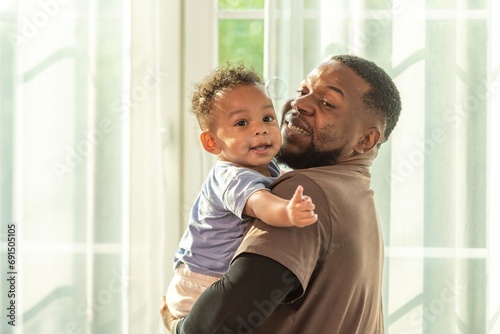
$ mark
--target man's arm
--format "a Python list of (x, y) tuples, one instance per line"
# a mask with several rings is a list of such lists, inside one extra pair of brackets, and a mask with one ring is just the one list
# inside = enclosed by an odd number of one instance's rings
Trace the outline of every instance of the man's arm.
[(229, 333), (247, 332), (263, 323), (290, 292), (301, 286), (295, 276), (285, 267), (272, 259), (259, 255), (248, 253), (243, 253), (236, 258), (223, 278), (205, 290), (194, 305), (190, 313), (175, 326), (176, 334)]

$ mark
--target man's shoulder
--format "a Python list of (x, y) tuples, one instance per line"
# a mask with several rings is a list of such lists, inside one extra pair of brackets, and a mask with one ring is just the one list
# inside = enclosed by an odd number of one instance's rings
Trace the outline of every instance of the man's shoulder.
[(316, 171), (308, 170), (298, 170), (296, 171), (291, 171), (287, 172), (279, 177), (270, 187), (272, 193), (280, 197), (287, 199), (291, 198), (294, 193), (299, 185), (304, 188), (304, 194), (308, 195), (312, 193), (318, 194), (323, 193), (322, 187), (321, 178)]
[(310, 168), (290, 171), (283, 174), (275, 183), (276, 184), (281, 182), (286, 183), (290, 183), (307, 182), (316, 183), (321, 186), (336, 182), (343, 180), (348, 181), (352, 181), (352, 178), (365, 177), (371, 178), (368, 168), (348, 165), (332, 165), (328, 166)]
[(277, 181), (272, 185), (275, 186), (281, 183), (299, 184), (302, 182), (313, 183), (320, 183), (319, 181), (330, 175), (336, 172), (332, 165), (328, 167), (322, 167), (288, 171), (280, 176)]

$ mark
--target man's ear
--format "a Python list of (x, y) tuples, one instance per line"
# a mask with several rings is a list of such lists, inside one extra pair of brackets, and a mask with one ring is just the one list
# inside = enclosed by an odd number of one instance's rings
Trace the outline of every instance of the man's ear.
[(208, 130), (205, 130), (201, 132), (200, 136), (200, 140), (204, 149), (208, 152), (217, 155), (219, 154), (221, 150), (220, 148), (215, 141), (213, 137)]
[(356, 152), (360, 154), (371, 151), (379, 143), (381, 138), (381, 134), (380, 130), (376, 127), (370, 127), (363, 132), (363, 137), (361, 137), (354, 149)]

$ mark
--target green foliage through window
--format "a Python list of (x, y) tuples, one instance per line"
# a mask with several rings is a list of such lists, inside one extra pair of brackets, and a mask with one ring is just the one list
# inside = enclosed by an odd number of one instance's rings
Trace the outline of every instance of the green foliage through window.
[(264, 7), (264, 0), (220, 0), (219, 3), (219, 8), (222, 9), (263, 9)]
[(227, 61), (227, 60), (244, 62), (248, 66), (253, 67), (262, 77), (263, 73), (263, 66), (264, 20), (219, 20), (219, 65)]

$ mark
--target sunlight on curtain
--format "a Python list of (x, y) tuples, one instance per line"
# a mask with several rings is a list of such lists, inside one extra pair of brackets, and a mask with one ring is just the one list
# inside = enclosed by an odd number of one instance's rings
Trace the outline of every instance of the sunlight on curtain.
[(492, 333), (500, 331), (500, 295), (497, 287), (500, 250), (493, 242), (493, 234), (498, 235), (499, 210), (493, 201), (497, 191), (493, 185), (498, 183), (498, 161), (493, 154), (499, 152), (493, 148), (498, 140), (498, 119), (499, 79), (498, 22), (500, 13), (494, 1), (392, 1), (358, 0), (352, 1), (298, 0), (294, 1), (274, 1), (267, 5), (267, 22), (274, 54), (269, 55), (266, 77), (279, 77), (288, 82), (289, 97), (302, 77), (327, 56), (340, 53), (356, 54), (374, 61), (388, 71), (401, 91), (403, 103), (402, 116), (389, 142), (383, 145), (372, 169), (374, 187), (385, 238), (386, 252), (384, 291), (387, 332), (400, 334), (421, 333)]
[[(2, 276), (15, 271), (15, 296), (8, 297), (10, 282), (2, 278), (0, 285), (2, 307), (15, 301), (15, 321), (12, 325), (2, 319), (0, 333), (150, 333), (162, 331), (158, 310), (159, 299), (167, 283), (170, 264), (163, 261), (173, 250), (178, 238), (179, 212), (175, 199), (168, 202), (163, 198), (178, 199), (179, 193), (177, 178), (170, 178), (167, 185), (161, 182), (163, 173), (178, 173), (177, 159), (166, 167), (163, 158), (178, 155), (180, 145), (169, 119), (179, 114), (161, 118), (164, 99), (172, 98), (170, 91), (178, 95), (179, 80), (167, 82), (168, 73), (178, 71), (179, 61), (164, 55), (169, 52), (165, 42), (160, 42), (160, 32), (172, 30), (169, 24), (179, 24), (179, 13), (166, 8), (160, 1), (133, 2), (135, 10), (133, 16), (129, 1), (68, 1), (58, 0), (36, 1), (2, 1), (0, 6), (1, 126), (1, 260)], [(7, 225), (15, 227), (17, 246), (15, 267), (7, 268)], [(172, 241), (165, 232), (165, 209), (170, 209)], [(154, 24), (144, 26), (145, 17), (155, 17)], [(160, 21), (160, 15), (171, 18), (164, 23)], [(136, 28), (132, 35), (132, 21)], [(145, 42), (144, 36), (153, 37)]]
[[(123, 17), (124, 6), (118, 3), (59, 1), (38, 2), (18, 1), (5, 8), (2, 14), (2, 70), (10, 69), (9, 74), (1, 77), (3, 84), (12, 90), (6, 101), (11, 101), (1, 113), (12, 117), (10, 124), (2, 122), (2, 128), (12, 133), (11, 141), (3, 142), (2, 147), (12, 150), (11, 159), (2, 162), (2, 181), (12, 179), (11, 188), (2, 186), (3, 198), (12, 198), (10, 205), (2, 214), (2, 223), (13, 222), (17, 227), (17, 333), (58, 333), (70, 330), (74, 332), (119, 332), (127, 326), (120, 315), (128, 281), (124, 260), (127, 256), (126, 232), (128, 223), (126, 208), (128, 192), (127, 157), (123, 139), (126, 121), (118, 108), (128, 84), (124, 69), (127, 65), (127, 54), (124, 48), (124, 32), (129, 24)], [(14, 329), (2, 321), (2, 333), (9, 333)], [(3, 279), (1, 291), (6, 291)]]

